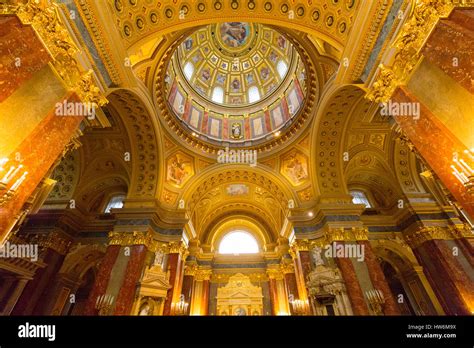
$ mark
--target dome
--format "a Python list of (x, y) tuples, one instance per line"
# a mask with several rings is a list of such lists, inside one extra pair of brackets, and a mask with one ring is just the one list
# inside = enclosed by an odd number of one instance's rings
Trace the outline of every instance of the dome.
[(225, 142), (231, 144), (253, 143), (278, 136), (284, 128), (290, 125), (297, 116), (304, 103), (306, 91), (305, 83), (306, 77), (305, 66), (296, 49), (284, 35), (271, 28), (256, 23), (230, 22), (205, 26), (185, 38), (175, 51), (167, 69), (166, 84), (166, 95), (170, 108), (178, 119), (196, 136), (212, 142)]

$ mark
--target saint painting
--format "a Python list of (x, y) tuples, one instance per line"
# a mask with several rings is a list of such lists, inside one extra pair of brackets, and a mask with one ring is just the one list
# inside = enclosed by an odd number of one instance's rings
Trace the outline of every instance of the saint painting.
[(242, 132), (242, 128), (241, 130), (242, 125), (239, 123), (233, 123), (231, 129), (232, 134), (231, 135), (233, 139), (240, 139), (243, 137)]

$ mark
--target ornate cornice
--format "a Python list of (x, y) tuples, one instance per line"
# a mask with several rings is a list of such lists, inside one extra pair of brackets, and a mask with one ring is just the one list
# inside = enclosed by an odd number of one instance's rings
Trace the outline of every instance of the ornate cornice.
[(474, 7), (474, 2), (470, 0), (466, 1), (448, 0), (417, 0), (411, 17), (403, 26), (393, 46), (395, 50), (394, 59), (391, 64), (381, 64), (375, 81), (369, 89), (367, 96), (368, 99), (378, 102), (387, 102), (393, 94), (398, 86), (406, 84), (409, 78), (411, 73), (421, 58), (420, 52), (424, 45), (426, 40), (436, 25), (440, 18), (447, 18), (451, 12), (456, 7)]
[(55, 251), (61, 255), (66, 255), (68, 252), (72, 244), (72, 239), (65, 235), (58, 232), (53, 232), (46, 235), (36, 235), (35, 241), (39, 247), (46, 249), (51, 249)]
[(368, 227), (353, 227), (349, 229), (341, 227), (342, 228), (328, 228), (324, 235), (326, 243), (330, 244), (337, 241), (343, 242), (360, 241), (364, 241), (368, 240)]
[(439, 226), (430, 226), (428, 227), (424, 227), (408, 232), (404, 232), (404, 237), (408, 245), (413, 249), (418, 247), (424, 243), (428, 241), (437, 240), (453, 240), (461, 238), (465, 238), (472, 234), (468, 227), (460, 228), (456, 226), (449, 226), (445, 227)]
[(311, 246), (309, 240), (305, 239), (302, 240), (298, 239), (291, 244), (290, 251), (290, 256), (291, 254), (293, 257), (292, 253), (296, 253), (298, 251), (309, 251)]
[(101, 106), (106, 105), (107, 101), (93, 80), (92, 71), (82, 71), (79, 64), (75, 58), (78, 50), (71, 38), (68, 31), (60, 19), (58, 5), (43, 1), (30, 1), (24, 4), (14, 5), (0, 5), (0, 14), (5, 14), (16, 15), (24, 25), (31, 25), (43, 43), (53, 59), (51, 64), (64, 82), (69, 90), (74, 91), (80, 98), (82, 102), (95, 104), (97, 106)]
[(101, 60), (106, 64), (107, 69), (114, 84), (118, 85), (122, 82), (123, 77), (118, 69), (116, 64), (112, 57), (111, 50), (108, 41), (103, 39), (104, 35), (103, 31), (90, 5), (87, 1), (76, 1), (76, 4), (81, 8), (80, 14), (82, 18), (84, 23), (88, 26), (89, 32), (95, 43), (98, 49), (100, 56)]
[(110, 232), (109, 235), (110, 240), (109, 245), (131, 246), (134, 245), (142, 245), (146, 246), (148, 250), (153, 251), (160, 249), (159, 243), (153, 239), (153, 234), (150, 232), (139, 232), (135, 231), (130, 233), (114, 232)]

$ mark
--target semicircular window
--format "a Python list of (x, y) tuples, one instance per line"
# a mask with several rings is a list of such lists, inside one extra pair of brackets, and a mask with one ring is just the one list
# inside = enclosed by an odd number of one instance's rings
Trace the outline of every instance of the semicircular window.
[(259, 248), (258, 244), (256, 240), (250, 233), (243, 231), (234, 231), (230, 232), (224, 236), (219, 245), (219, 254), (251, 254), (259, 252)]

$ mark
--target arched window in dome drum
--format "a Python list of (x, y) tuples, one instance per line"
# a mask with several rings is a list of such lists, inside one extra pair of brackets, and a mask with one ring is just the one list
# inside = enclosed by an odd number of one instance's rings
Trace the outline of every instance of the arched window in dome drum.
[(280, 60), (277, 65), (277, 70), (281, 79), (283, 79), (285, 77), (288, 70), (288, 66), (286, 62), (282, 60)]
[(260, 100), (260, 93), (257, 87), (255, 86), (253, 86), (249, 88), (248, 94), (249, 102), (252, 103), (256, 102)]
[(191, 62), (187, 62), (185, 65), (183, 70), (185, 75), (188, 80), (193, 76), (194, 70), (194, 66)]
[(212, 94), (212, 101), (216, 103), (220, 103), (222, 104), (224, 100), (224, 92), (222, 88), (220, 87), (215, 87)]

